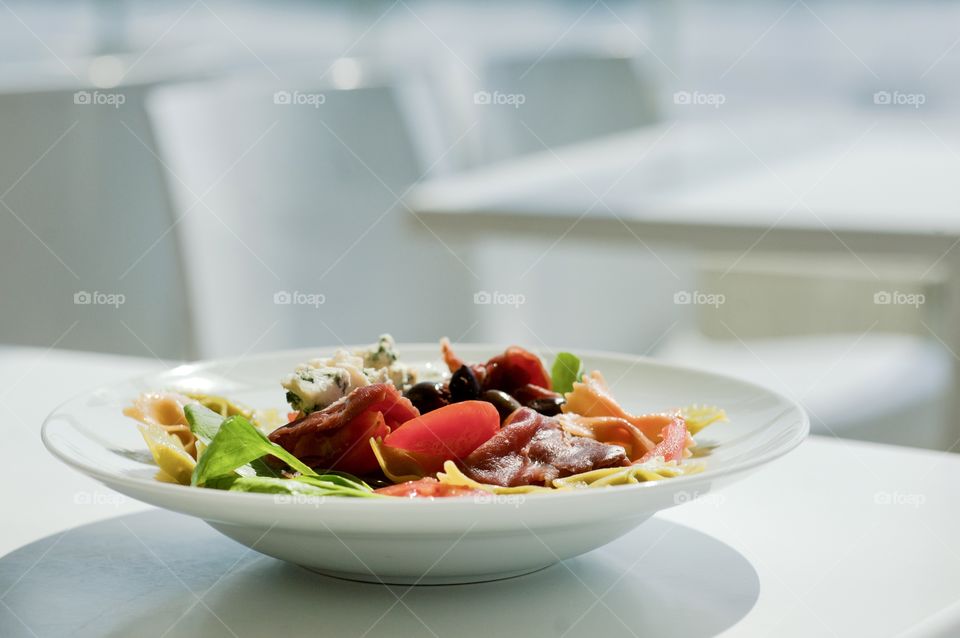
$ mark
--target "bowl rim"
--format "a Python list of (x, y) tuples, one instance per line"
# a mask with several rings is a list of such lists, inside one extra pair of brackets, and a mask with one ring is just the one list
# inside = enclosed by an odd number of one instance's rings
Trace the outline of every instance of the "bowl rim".
[[(147, 383), (201, 369), (240, 363), (258, 359), (303, 356), (314, 358), (339, 349), (356, 350), (370, 346), (348, 345), (284, 349), (251, 354), (185, 362), (163, 371), (136, 375), (111, 384), (97, 386), (59, 403), (45, 418), (41, 427), (41, 440), (48, 451), (65, 464), (113, 489), (115, 484), (133, 488), (139, 493), (147, 492), (172, 498), (180, 497), (198, 502), (214, 500), (221, 504), (229, 502), (281, 506), (301, 506), (315, 509), (315, 504), (294, 499), (281, 503), (274, 494), (212, 490), (161, 482), (154, 479), (127, 475), (105, 470), (75, 458), (54, 440), (53, 433), (57, 425), (68, 421), (62, 410), (74, 402), (104, 390), (139, 382)], [(600, 490), (580, 489), (495, 496), (483, 505), (514, 507), (505, 496), (522, 496), (524, 500), (570, 499), (639, 492), (645, 490), (666, 493), (685, 487), (726, 477), (744, 474), (779, 458), (792, 451), (807, 438), (810, 428), (809, 416), (800, 403), (777, 391), (740, 378), (691, 366), (666, 362), (644, 355), (580, 348), (570, 349), (545, 347), (529, 349), (537, 354), (576, 351), (580, 357), (614, 360), (634, 366), (641, 365), (735, 382), (758, 393), (773, 397), (785, 404), (800, 420), (783, 430), (793, 433), (769, 451), (735, 463), (728, 467), (711, 470), (709, 466), (701, 472), (658, 481), (652, 481), (631, 485), (608, 486)], [(424, 506), (435, 509), (440, 502), (447, 503), (444, 507), (467, 504), (477, 505), (475, 496), (461, 497), (373, 499), (362, 498), (320, 497), (326, 507), (333, 504), (338, 508), (388, 507), (392, 508)], [(485, 343), (457, 342), (454, 346), (463, 350), (502, 350), (503, 345)], [(399, 350), (438, 348), (437, 343), (421, 342), (401, 342), (396, 345)]]

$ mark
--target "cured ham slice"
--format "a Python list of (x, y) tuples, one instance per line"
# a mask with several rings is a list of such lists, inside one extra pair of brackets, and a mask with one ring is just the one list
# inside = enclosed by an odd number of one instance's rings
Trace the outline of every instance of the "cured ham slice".
[(380, 466), (368, 442), (371, 437), (384, 437), (394, 428), (419, 415), (418, 410), (390, 383), (380, 383), (358, 388), (342, 399), (322, 410), (314, 412), (277, 429), (269, 435), (271, 441), (281, 446), (309, 466), (361, 474), (373, 472)]
[(655, 442), (659, 442), (662, 430), (676, 418), (676, 414), (668, 413), (633, 415), (624, 410), (612, 396), (600, 371), (594, 371), (584, 376), (583, 381), (574, 383), (573, 391), (565, 395), (566, 401), (562, 408), (563, 413), (577, 414), (583, 417), (614, 417), (625, 420), (637, 428), (649, 439)]
[[(552, 392), (552, 384), (550, 376), (537, 355), (519, 346), (511, 346), (501, 354), (493, 357), (483, 364), (472, 364), (470, 367), (484, 390), (499, 390), (512, 394), (517, 390), (528, 386), (534, 389), (535, 398), (542, 396), (559, 396)], [(448, 339), (444, 337), (441, 341), (441, 348), (444, 360), (452, 374), (466, 363), (455, 354)]]
[(494, 389), (504, 391), (512, 394), (519, 388), (529, 385), (537, 386), (548, 391), (552, 389), (551, 380), (539, 357), (535, 354), (517, 346), (510, 346), (503, 354), (493, 357), (485, 364), (486, 374), (484, 382), (484, 389)]
[(592, 470), (630, 464), (621, 446), (605, 444), (589, 438), (574, 436), (564, 431), (556, 420), (542, 415), (529, 408), (520, 408), (512, 414), (499, 432), (463, 460), (460, 465), (464, 474), (477, 482), (505, 487), (528, 485), (548, 485), (555, 479)]
[(639, 460), (655, 448), (655, 444), (638, 428), (632, 423), (622, 418), (609, 416), (584, 417), (576, 414), (564, 414), (557, 417), (565, 431), (576, 436), (587, 437), (605, 443), (618, 445), (624, 448), (628, 458), (632, 461)]

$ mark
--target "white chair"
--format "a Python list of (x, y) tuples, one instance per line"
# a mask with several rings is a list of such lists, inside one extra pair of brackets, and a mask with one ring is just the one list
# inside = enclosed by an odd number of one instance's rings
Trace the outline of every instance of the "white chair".
[[(796, 257), (759, 253), (743, 258), (742, 254), (705, 260), (698, 288), (724, 298), (719, 306), (686, 306), (697, 312), (700, 331), (677, 332), (664, 342), (656, 355), (670, 361), (712, 369), (766, 385), (800, 401), (809, 410), (813, 433), (945, 450), (954, 444), (957, 435), (948, 414), (948, 394), (952, 369), (950, 353), (930, 335), (925, 325), (937, 325), (937, 306), (943, 299), (943, 282), (939, 272), (928, 272), (929, 263), (912, 264), (901, 256), (890, 260), (872, 259), (874, 273), (865, 274), (861, 264), (845, 256)], [(925, 300), (916, 305), (877, 303), (873, 295), (896, 290)], [(738, 262), (735, 270), (727, 273), (723, 263)]]
[(643, 59), (590, 52), (572, 51), (561, 54), (551, 54), (539, 59), (539, 53), (497, 58), (472, 65), (479, 77), (458, 66), (448, 63), (441, 78), (437, 72), (432, 77), (437, 105), (436, 124), (447, 147), (463, 136), (446, 162), (434, 173), (471, 168), (516, 156), (645, 126), (658, 120), (657, 93), (654, 80)]
[(464, 295), (463, 276), (469, 277), (455, 246), (441, 244), (396, 200), (422, 173), (390, 87), (366, 83), (367, 70), (356, 68), (348, 91), (318, 79), (322, 65), (315, 71), (281, 83), (254, 76), (168, 88), (156, 94), (150, 104), (179, 217), (177, 230), (181, 239), (199, 350), (202, 355), (238, 354), (249, 350), (370, 341), (389, 330), (400, 340), (433, 340), (440, 334), (458, 335), (467, 324), (466, 307), (450, 300)]
[(126, 86), (110, 90), (79, 87), (0, 93), (0, 236), (0, 294), (5, 312), (0, 313), (0, 342), (94, 350), (179, 359), (190, 355), (190, 339), (176, 242), (168, 232), (172, 223), (161, 167), (154, 154), (152, 133), (144, 108), (145, 86)]

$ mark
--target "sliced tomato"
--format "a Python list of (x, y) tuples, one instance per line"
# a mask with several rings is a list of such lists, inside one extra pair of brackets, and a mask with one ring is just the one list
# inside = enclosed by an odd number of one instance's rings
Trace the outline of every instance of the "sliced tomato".
[(459, 403), (451, 404), (412, 419), (404, 423), (384, 438), (384, 445), (426, 455), (440, 460), (441, 467), (444, 460), (459, 460), (467, 456), (499, 431), (500, 423), (499, 413), (492, 404), (482, 401), (464, 401)]
[(667, 461), (678, 461), (682, 460), (688, 437), (686, 425), (684, 420), (681, 416), (676, 416), (661, 430), (661, 441), (657, 443), (653, 449), (642, 457), (639, 462), (644, 462), (656, 456), (661, 456)]
[(486, 364), (486, 377), (484, 381), (484, 388), (501, 390), (512, 394), (516, 389), (529, 384), (548, 390), (552, 389), (551, 379), (539, 357), (535, 354), (517, 346), (511, 346), (502, 354), (491, 358)]
[(415, 481), (410, 481), (377, 489), (376, 493), (390, 496), (414, 498), (449, 497), (480, 495), (488, 496), (487, 492), (463, 486), (443, 484), (433, 478), (423, 478)]

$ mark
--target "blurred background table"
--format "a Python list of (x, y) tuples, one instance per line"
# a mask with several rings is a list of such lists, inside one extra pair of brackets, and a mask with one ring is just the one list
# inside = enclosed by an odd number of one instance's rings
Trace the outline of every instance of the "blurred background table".
[(9, 451), (0, 495), (7, 513), (0, 540), (0, 636), (198, 635), (252, 636), (278, 630), (293, 634), (323, 628), (341, 635), (489, 635), (490, 631), (528, 635), (642, 635), (667, 632), (681, 636), (749, 636), (870, 635), (951, 636), (960, 631), (960, 560), (953, 541), (960, 533), (953, 488), (960, 479), (960, 459), (950, 454), (812, 436), (796, 451), (728, 489), (663, 512), (631, 534), (602, 549), (526, 577), (494, 583), (454, 587), (390, 588), (327, 579), (252, 553), (193, 519), (157, 510), (118, 495), (57, 462), (42, 447), (38, 430), (43, 418), (63, 397), (51, 392), (51, 379), (69, 379), (71, 395), (133, 375), (161, 370), (166, 364), (157, 360), (24, 348), (0, 349), (0, 430)]

